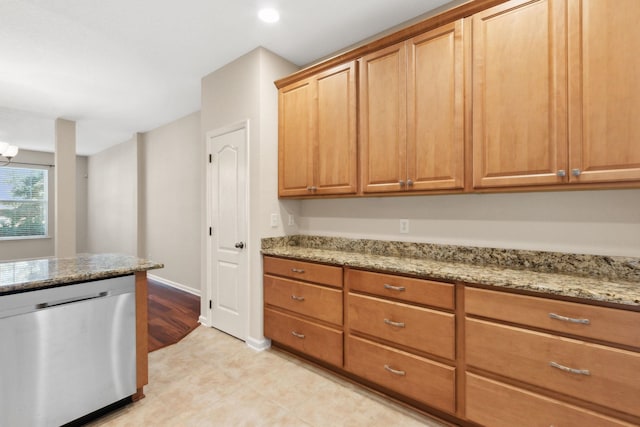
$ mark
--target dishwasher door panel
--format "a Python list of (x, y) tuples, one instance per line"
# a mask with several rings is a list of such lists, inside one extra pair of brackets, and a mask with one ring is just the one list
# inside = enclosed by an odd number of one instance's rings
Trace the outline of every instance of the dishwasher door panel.
[[(59, 426), (134, 394), (136, 390), (135, 353), (135, 299), (133, 278), (123, 277), (84, 284), (70, 285), (78, 288), (80, 301), (60, 303), (49, 307), (41, 307), (33, 311), (0, 319), (0, 366), (2, 370), (0, 388), (0, 426)], [(93, 297), (86, 299), (87, 291), (100, 291)], [(126, 282), (126, 290), (118, 285)], [(113, 287), (113, 280), (118, 286)]]

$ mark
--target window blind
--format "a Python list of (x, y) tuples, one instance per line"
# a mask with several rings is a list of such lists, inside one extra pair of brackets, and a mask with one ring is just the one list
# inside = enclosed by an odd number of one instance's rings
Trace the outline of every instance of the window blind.
[(41, 237), (47, 235), (48, 207), (48, 170), (12, 167), (0, 167), (0, 239), (32, 237)]

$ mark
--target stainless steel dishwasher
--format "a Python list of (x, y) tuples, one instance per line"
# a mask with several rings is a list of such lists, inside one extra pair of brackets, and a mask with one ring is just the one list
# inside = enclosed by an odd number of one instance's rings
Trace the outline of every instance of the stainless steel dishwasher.
[(132, 395), (136, 390), (135, 293), (135, 278), (131, 275), (59, 287), (0, 296), (0, 427), (60, 426)]

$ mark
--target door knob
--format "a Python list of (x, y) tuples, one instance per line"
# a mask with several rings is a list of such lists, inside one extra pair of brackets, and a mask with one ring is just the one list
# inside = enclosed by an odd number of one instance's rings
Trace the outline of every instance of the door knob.
[(242, 249), (243, 249), (245, 245), (244, 244), (243, 242), (239, 242), (235, 244), (235, 248)]

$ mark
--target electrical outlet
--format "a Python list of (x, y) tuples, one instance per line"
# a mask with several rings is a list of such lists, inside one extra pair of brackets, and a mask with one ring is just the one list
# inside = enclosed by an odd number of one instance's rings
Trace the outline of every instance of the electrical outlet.
[(277, 213), (272, 213), (271, 216), (270, 223), (271, 227), (278, 227), (279, 223), (279, 214)]
[(404, 233), (403, 234), (409, 233), (409, 220), (407, 219), (401, 219), (400, 222), (400, 233)]
[(295, 219), (294, 215), (290, 214), (288, 216), (288, 226), (294, 226), (295, 224)]

